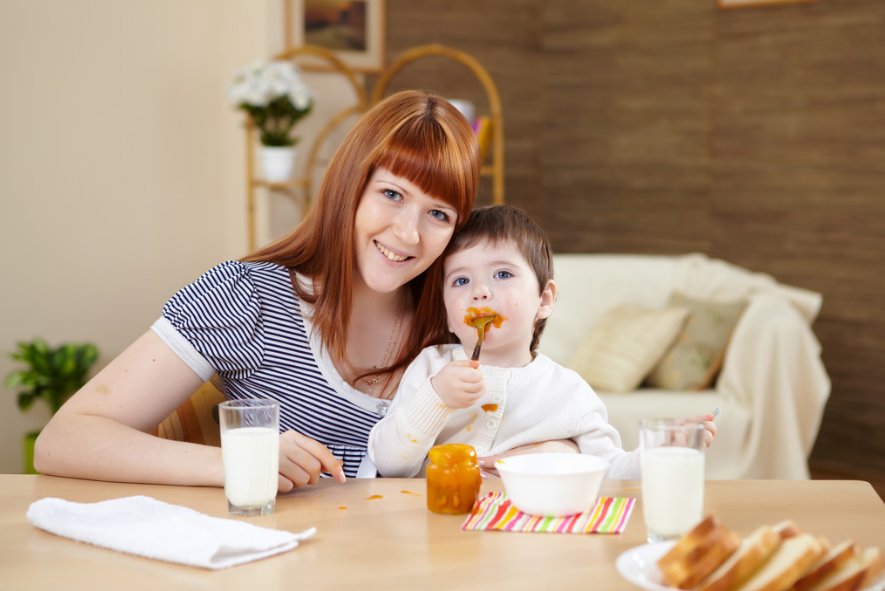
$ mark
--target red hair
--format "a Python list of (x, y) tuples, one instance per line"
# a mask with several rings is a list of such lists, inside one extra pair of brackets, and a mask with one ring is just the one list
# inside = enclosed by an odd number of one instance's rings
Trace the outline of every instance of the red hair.
[[(337, 357), (344, 358), (352, 303), (355, 217), (359, 201), (373, 172), (380, 167), (409, 180), (425, 192), (453, 206), (457, 212), (456, 231), (465, 223), (473, 204), (480, 176), (480, 158), (475, 134), (466, 120), (447, 100), (426, 92), (404, 91), (390, 96), (365, 113), (343, 140), (328, 166), (319, 189), (315, 205), (300, 224), (288, 236), (260, 249), (242, 260), (275, 262), (312, 279), (312, 291), (295, 284), (298, 297), (314, 305), (313, 323), (324, 345)], [(385, 374), (407, 364), (436, 337), (433, 328), (444, 314), (441, 279), (441, 256), (424, 272), (409, 283), (415, 310), (413, 325), (400, 355)]]

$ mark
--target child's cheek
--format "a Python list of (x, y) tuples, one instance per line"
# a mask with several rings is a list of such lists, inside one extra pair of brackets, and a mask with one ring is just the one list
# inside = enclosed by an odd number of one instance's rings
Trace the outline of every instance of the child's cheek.
[(502, 314), (506, 318), (517, 318), (520, 313), (520, 305), (518, 300), (504, 300), (499, 307), (498, 312)]
[(464, 324), (464, 318), (466, 314), (466, 308), (457, 307), (453, 307), (448, 317), (449, 330), (457, 336), (459, 340), (463, 340), (475, 330)]

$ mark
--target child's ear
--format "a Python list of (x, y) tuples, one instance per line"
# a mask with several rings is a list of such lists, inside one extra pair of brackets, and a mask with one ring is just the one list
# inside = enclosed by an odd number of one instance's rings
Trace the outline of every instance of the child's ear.
[(536, 320), (545, 319), (549, 317), (552, 312), (554, 301), (555, 303), (557, 292), (557, 286), (554, 280), (550, 279), (546, 284), (540, 295), (540, 304), (538, 312), (536, 316)]

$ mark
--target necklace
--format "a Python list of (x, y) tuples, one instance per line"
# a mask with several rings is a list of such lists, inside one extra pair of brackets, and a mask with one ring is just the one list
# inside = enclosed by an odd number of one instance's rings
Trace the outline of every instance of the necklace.
[[(375, 371), (389, 366), (392, 361), (392, 356), (395, 346), (398, 342), (398, 339), (402, 323), (402, 314), (399, 314), (386, 346), (384, 356), (380, 365), (372, 366)], [(363, 380), (366, 384), (370, 394), (374, 394), (375, 388), (382, 378), (378, 373), (369, 377), (363, 378)]]

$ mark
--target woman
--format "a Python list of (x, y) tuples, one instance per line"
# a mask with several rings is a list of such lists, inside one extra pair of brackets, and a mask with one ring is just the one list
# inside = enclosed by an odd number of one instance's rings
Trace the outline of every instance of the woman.
[(268, 397), (281, 401), (280, 492), (315, 482), (324, 471), (342, 481), (359, 473), (370, 429), (383, 414), (404, 368), (424, 346), (444, 337), (434, 332), (432, 319), (442, 316), (439, 273), (432, 272), (454, 231), (467, 219), (478, 185), (480, 165), (476, 139), (467, 121), (445, 100), (427, 93), (408, 91), (391, 96), (366, 113), (346, 137), (327, 168), (314, 209), (290, 235), (240, 261), (221, 263), (173, 296), (154, 325), (90, 381), (53, 418), (36, 441), (35, 466), (43, 473), (101, 480), (215, 486), (224, 485), (220, 448), (161, 439), (147, 434), (211, 375), (217, 372), (227, 398)]

